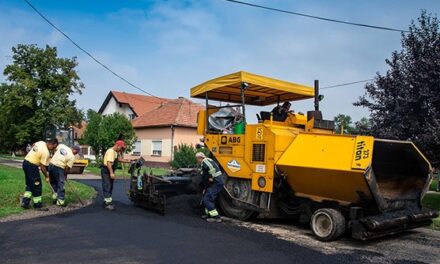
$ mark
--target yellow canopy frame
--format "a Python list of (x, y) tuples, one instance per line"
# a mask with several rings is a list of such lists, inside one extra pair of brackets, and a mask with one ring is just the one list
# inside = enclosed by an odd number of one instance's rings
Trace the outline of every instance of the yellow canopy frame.
[(206, 99), (206, 94), (210, 101), (211, 100), (238, 103), (243, 103), (242, 94), (242, 87), (245, 86), (244, 93), (244, 103), (250, 105), (264, 106), (274, 104), (283, 101), (293, 101), (312, 98), (314, 97), (314, 88), (309, 86), (288, 82), (271, 78), (242, 71), (216, 78), (196, 86), (191, 89), (191, 97), (196, 98)]

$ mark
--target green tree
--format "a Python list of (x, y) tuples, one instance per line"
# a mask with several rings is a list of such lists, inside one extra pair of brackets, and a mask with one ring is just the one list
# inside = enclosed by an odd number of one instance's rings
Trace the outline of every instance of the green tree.
[(123, 115), (119, 113), (104, 116), (92, 110), (88, 110), (87, 114), (88, 124), (84, 133), (84, 142), (92, 147), (97, 157), (98, 161), (100, 160), (107, 149), (114, 145), (115, 141), (122, 136), (127, 146), (127, 151), (131, 151), (133, 143), (136, 139), (134, 130), (130, 121)]
[(339, 114), (334, 118), (335, 126), (335, 132), (338, 134), (342, 133), (341, 132), (341, 127), (343, 130), (343, 134), (352, 134), (354, 130), (354, 129), (352, 125), (352, 119), (349, 115)]
[(176, 151), (174, 152), (174, 156), (172, 161), (170, 165), (174, 168), (176, 169), (181, 168), (193, 168), (197, 166), (197, 161), (195, 155), (198, 152), (204, 152), (206, 156), (209, 156), (209, 150), (205, 148), (195, 148), (191, 145), (183, 144), (179, 144)]
[(91, 147), (95, 153), (96, 158), (99, 158), (101, 155), (100, 151), (101, 151), (99, 139), (99, 129), (102, 119), (102, 115), (91, 109), (90, 108), (87, 112), (87, 126), (84, 132), (83, 137), (82, 139), (84, 144), (91, 146)]
[(369, 108), (373, 135), (385, 138), (414, 141), (428, 157), (434, 165), (438, 166), (440, 162), (440, 40), (439, 19), (423, 11), (417, 22), (412, 21), (408, 33), (402, 33), (402, 50), (393, 52), (390, 59), (385, 60), (389, 68), (384, 76), (377, 72), (374, 82), (365, 85), (366, 93), (355, 105)]
[(371, 122), (369, 118), (364, 117), (357, 121), (356, 120), (352, 133), (358, 135), (371, 135)]
[(46, 46), (45, 48), (39, 48), (35, 45), (24, 45), (20, 44), (12, 48), (12, 64), (6, 66), (4, 72), (7, 82), (0, 84), (0, 131), (0, 147), (9, 149), (19, 148), (25, 145), (42, 139), (45, 125), (55, 125), (63, 127), (79, 123), (83, 117), (83, 113), (76, 108), (76, 101), (68, 99), (72, 94), (80, 93), (84, 86), (75, 69), (78, 64), (75, 57), (71, 58), (59, 58), (55, 47)]

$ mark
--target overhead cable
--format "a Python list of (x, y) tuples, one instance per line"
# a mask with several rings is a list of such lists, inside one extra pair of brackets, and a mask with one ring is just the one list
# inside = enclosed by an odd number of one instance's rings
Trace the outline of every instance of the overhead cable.
[(66, 38), (74, 45), (83, 52), (89, 57), (101, 66), (112, 74), (126, 83), (130, 86), (150, 96), (155, 97), (159, 99), (162, 99), (143, 89), (134, 84), (110, 68), (95, 57), (89, 52), (83, 48), (76, 42), (65, 33), (53, 23), (45, 16), (34, 6), (27, 0), (24, 0), (38, 15), (56, 30), (60, 33)]
[(410, 32), (406, 30), (405, 30), (388, 27), (379, 26), (367, 24), (352, 22), (341, 20), (329, 18), (302, 13), (291, 11), (276, 8), (265, 6), (254, 4), (248, 2), (233, 0), (224, 0), (226, 1), (234, 3), (248, 6), (272, 11), (279, 12), (287, 14), (299, 16), (315, 19), (321, 20), (329, 22), (344, 24), (349, 25), (369, 28), (383, 30), (399, 32)]
[(320, 88), (320, 90), (330, 89), (338, 87), (351, 85), (359, 83), (363, 83), (375, 80), (373, 79), (366, 79), (368, 80), (363, 80), (351, 82), (338, 84), (324, 87)]

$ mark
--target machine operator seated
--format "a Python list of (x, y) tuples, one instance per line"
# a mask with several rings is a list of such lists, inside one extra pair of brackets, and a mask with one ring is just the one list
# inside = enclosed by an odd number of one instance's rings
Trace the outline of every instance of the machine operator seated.
[(290, 111), (291, 103), (287, 101), (282, 104), (284, 105), (278, 105), (272, 110), (273, 118), (274, 121), (285, 121), (287, 118), (289, 113), (293, 113), (295, 111), (291, 110)]

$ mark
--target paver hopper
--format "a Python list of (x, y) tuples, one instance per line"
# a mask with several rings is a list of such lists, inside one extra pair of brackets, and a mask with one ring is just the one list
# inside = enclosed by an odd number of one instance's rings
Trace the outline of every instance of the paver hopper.
[(277, 168), (286, 175), (286, 181), (293, 191), (295, 196), (309, 199), (317, 203), (322, 207), (336, 208), (346, 215), (351, 227), (353, 237), (363, 239), (381, 236), (406, 229), (429, 224), (436, 213), (430, 210), (422, 209), (420, 203), (430, 181), (430, 164), (412, 142), (375, 139), (371, 137), (301, 134), (291, 144), (276, 164)]

